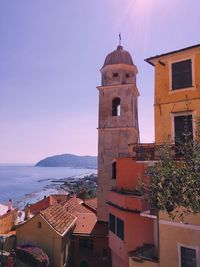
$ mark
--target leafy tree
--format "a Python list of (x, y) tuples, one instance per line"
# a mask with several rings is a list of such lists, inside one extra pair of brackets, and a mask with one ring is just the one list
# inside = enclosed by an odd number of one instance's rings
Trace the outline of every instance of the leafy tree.
[(185, 133), (185, 142), (176, 147), (173, 146), (168, 142), (158, 147), (157, 150), (159, 161), (148, 167), (147, 174), (150, 178), (150, 183), (140, 182), (143, 192), (147, 195), (150, 200), (152, 207), (161, 210), (165, 210), (173, 219), (178, 218), (182, 219), (188, 214), (195, 214), (200, 212), (200, 142), (199, 119), (198, 121), (198, 130), (196, 136), (196, 140), (194, 141), (188, 138), (189, 134)]

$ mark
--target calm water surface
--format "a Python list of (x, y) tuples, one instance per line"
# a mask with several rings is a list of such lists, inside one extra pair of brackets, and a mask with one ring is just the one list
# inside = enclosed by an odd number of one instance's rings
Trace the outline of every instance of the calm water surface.
[(72, 177), (80, 177), (84, 175), (84, 174), (97, 173), (97, 170), (85, 169), (77, 169), (66, 167), (44, 167), (22, 166), (0, 166), (0, 203), (6, 203), (10, 197), (14, 202), (18, 201), (23, 198), (29, 194), (42, 191), (46, 187), (50, 186), (55, 186), (55, 183), (50, 182), (53, 180)]

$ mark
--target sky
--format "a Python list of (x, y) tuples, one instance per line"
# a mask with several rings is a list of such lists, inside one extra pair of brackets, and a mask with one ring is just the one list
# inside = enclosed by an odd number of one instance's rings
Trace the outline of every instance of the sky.
[(190, 46), (200, 43), (199, 26), (199, 20), (200, 0), (71, 0), (0, 0), (0, 163), (35, 163), (45, 157), (58, 154), (69, 153), (80, 155), (97, 155), (97, 149), (98, 135), (97, 131), (98, 119), (98, 93), (96, 86), (100, 85), (101, 79), (100, 70), (107, 54), (116, 49), (118, 42), (118, 36), (121, 32), (123, 48), (131, 53), (134, 62), (138, 69), (137, 85), (140, 92), (139, 103), (139, 114), (140, 136), (141, 142), (154, 142), (153, 100), (154, 80), (154, 68), (144, 61), (145, 58)]

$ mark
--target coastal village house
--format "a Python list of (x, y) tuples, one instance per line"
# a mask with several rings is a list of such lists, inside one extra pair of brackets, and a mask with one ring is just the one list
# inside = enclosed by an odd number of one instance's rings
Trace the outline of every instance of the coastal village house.
[[(178, 145), (185, 139), (184, 132), (186, 131), (190, 134), (188, 138), (195, 139), (197, 118), (200, 114), (200, 45), (189, 47), (146, 59), (146, 61), (155, 67), (155, 103), (154, 107), (155, 111), (155, 143), (163, 143), (169, 136), (172, 143)], [(185, 218), (184, 222), (174, 221), (169, 218), (164, 212), (159, 212), (159, 228), (160, 266), (164, 267), (171, 266), (189, 266), (195, 267), (200, 266), (200, 214), (195, 215), (191, 215)], [(185, 129), (185, 122), (187, 122), (187, 128)]]
[(51, 267), (63, 267), (65, 263), (69, 262), (69, 252), (71, 240), (71, 233), (73, 230), (77, 217), (68, 211), (74, 208), (74, 206), (78, 206), (81, 201), (75, 198), (56, 204), (50, 205), (47, 209), (42, 210), (30, 219), (26, 221), (20, 225), (16, 228), (17, 242), (18, 245), (29, 244), (37, 246), (41, 248), (46, 252), (49, 257)]
[(96, 215), (97, 211), (97, 203), (96, 199), (92, 199), (84, 201), (74, 196), (70, 198), (64, 195), (52, 195), (36, 203), (26, 207), (27, 221), (16, 227), (17, 241), (17, 245), (29, 244), (37, 246), (41, 248), (46, 252), (50, 259), (50, 267), (77, 266), (87, 267), (92, 266), (102, 266), (102, 264), (106, 267), (110, 267), (110, 261), (108, 245), (108, 231), (107, 224), (103, 223), (98, 223)]
[(12, 208), (12, 204), (10, 200), (8, 205), (6, 205), (0, 204), (0, 234), (6, 234), (12, 230), (17, 221), (18, 210)]

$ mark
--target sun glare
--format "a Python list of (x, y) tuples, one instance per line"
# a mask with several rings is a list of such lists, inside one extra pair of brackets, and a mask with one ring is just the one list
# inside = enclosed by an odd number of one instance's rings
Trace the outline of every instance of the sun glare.
[[(123, 32), (129, 32), (129, 36), (126, 37), (128, 42), (134, 44), (134, 49), (139, 51), (148, 47), (149, 39), (150, 34), (149, 31), (151, 20), (151, 12), (154, 7), (155, 9), (155, 0), (126, 0), (126, 8), (123, 9), (123, 12), (121, 12), (121, 16), (117, 19), (117, 23), (116, 27), (122, 32), (122, 36), (123, 36)], [(130, 32), (130, 28), (132, 29)]]

